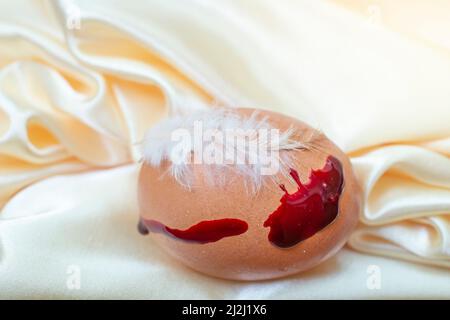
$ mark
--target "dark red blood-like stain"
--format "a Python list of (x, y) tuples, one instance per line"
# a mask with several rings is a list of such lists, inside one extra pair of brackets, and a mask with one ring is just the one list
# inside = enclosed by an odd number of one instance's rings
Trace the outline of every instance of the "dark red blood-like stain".
[(268, 237), (270, 242), (277, 246), (285, 248), (293, 246), (302, 241), (312, 236), (332, 222), (336, 218), (338, 211), (338, 202), (343, 186), (343, 176), (342, 165), (336, 157), (329, 156), (323, 168), (318, 170), (312, 170), (307, 184), (303, 185), (300, 180), (297, 171), (291, 169), (290, 174), (298, 186), (298, 190), (294, 194), (289, 194), (283, 184), (279, 186), (285, 193), (280, 200), (281, 204), (268, 218), (264, 223), (264, 227), (270, 227), (270, 231)]
[(226, 237), (236, 236), (246, 232), (248, 229), (248, 223), (239, 219), (226, 218), (224, 219), (202, 221), (185, 230), (174, 229), (166, 226), (158, 221), (141, 219), (138, 226), (138, 229), (141, 234), (148, 234), (149, 231), (153, 232), (166, 234), (181, 240), (203, 244), (217, 241)]

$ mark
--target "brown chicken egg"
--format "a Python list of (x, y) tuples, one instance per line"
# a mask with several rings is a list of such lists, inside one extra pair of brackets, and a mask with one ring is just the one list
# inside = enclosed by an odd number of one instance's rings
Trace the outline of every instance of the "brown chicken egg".
[[(324, 135), (299, 120), (274, 112), (242, 108), (198, 112), (188, 115), (165, 120), (150, 130), (145, 139), (144, 158), (139, 178), (140, 232), (148, 235), (171, 255), (188, 266), (206, 274), (222, 278), (241, 280), (256, 280), (276, 278), (293, 274), (312, 268), (335, 254), (345, 243), (357, 223), (361, 207), (361, 192), (356, 180), (348, 157)], [(261, 162), (250, 163), (251, 149), (233, 146), (227, 149), (226, 140), (211, 139), (228, 135), (221, 131), (241, 130), (238, 136), (248, 134), (245, 141), (257, 141), (256, 145), (274, 152), (275, 156), (269, 159), (279, 161), (274, 170), (263, 172)], [(198, 127), (212, 130), (213, 134), (199, 142), (198, 137), (191, 137), (199, 132)], [(269, 142), (260, 130), (276, 130), (280, 135)], [(217, 154), (206, 162), (207, 152), (222, 150), (223, 154)], [(230, 150), (235, 151), (238, 156), (234, 161), (226, 161)], [(239, 155), (247, 156), (246, 161), (238, 162)]]

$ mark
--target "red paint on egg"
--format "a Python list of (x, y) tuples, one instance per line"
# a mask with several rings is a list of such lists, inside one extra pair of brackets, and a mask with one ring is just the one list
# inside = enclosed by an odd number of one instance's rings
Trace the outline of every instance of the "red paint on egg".
[(343, 171), (341, 163), (335, 157), (329, 156), (323, 168), (318, 170), (312, 170), (307, 184), (303, 185), (300, 180), (297, 171), (291, 169), (290, 174), (298, 186), (298, 190), (292, 194), (288, 193), (284, 185), (279, 186), (285, 193), (280, 200), (281, 204), (268, 218), (264, 223), (264, 227), (270, 227), (268, 238), (274, 245), (285, 248), (293, 246), (302, 241), (310, 237), (331, 223), (336, 217), (338, 213), (338, 203), (343, 187)]
[(224, 219), (210, 220), (202, 221), (184, 230), (176, 229), (168, 227), (158, 221), (141, 219), (138, 226), (139, 233), (146, 235), (149, 231), (151, 232), (162, 233), (184, 241), (203, 244), (218, 241), (226, 237), (236, 236), (246, 232), (248, 229), (248, 224), (244, 220), (229, 218)]

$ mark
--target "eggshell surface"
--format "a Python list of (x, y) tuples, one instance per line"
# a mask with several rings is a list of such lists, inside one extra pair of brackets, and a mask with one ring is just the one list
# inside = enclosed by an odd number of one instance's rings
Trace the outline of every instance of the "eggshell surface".
[[(281, 114), (260, 110), (257, 117), (266, 117), (269, 124), (281, 131), (288, 130), (291, 126), (295, 129), (294, 138), (299, 140), (314, 136), (313, 148), (307, 149), (284, 150), (293, 161), (291, 165), (297, 173), (302, 184), (307, 185), (312, 171), (323, 169), (330, 156), (338, 160), (342, 166), (343, 180), (342, 190), (339, 195), (337, 214), (333, 221), (309, 237), (289, 247), (280, 247), (269, 240), (270, 229), (264, 226), (264, 222), (280, 205), (280, 200), (285, 193), (279, 186), (283, 185), (289, 194), (295, 193), (299, 188), (293, 179), (285, 175), (279, 174), (273, 179), (265, 183), (255, 192), (250, 192), (243, 176), (231, 166), (225, 167), (221, 171), (226, 183), (217, 186), (207, 183), (204, 172), (206, 164), (190, 164), (194, 180), (189, 188), (181, 184), (171, 175), (167, 173), (170, 165), (169, 159), (157, 167), (144, 162), (140, 171), (138, 191), (140, 211), (140, 217), (146, 227), (152, 222), (160, 225), (155, 228), (149, 228), (149, 236), (172, 256), (193, 269), (215, 277), (238, 280), (258, 280), (282, 277), (310, 269), (332, 256), (343, 246), (357, 223), (361, 208), (361, 192), (355, 177), (348, 157), (324, 135), (299, 120)], [(208, 228), (208, 223), (198, 224), (207, 221), (227, 221), (232, 218), (235, 224), (230, 227), (219, 226), (215, 231), (230, 234), (211, 242), (194, 241), (181, 238), (189, 233), (180, 231)], [(248, 117), (253, 113), (254, 109), (235, 109), (243, 117)]]

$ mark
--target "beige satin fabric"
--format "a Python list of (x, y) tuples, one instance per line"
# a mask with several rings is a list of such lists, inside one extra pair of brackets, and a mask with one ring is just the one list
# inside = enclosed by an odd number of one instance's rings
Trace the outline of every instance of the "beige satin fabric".
[[(450, 265), (450, 22), (450, 1), (415, 1), (413, 6), (405, 1), (260, 1), (110, 1), (25, 1), (0, 1), (0, 215), (0, 297), (215, 298), (269, 298), (450, 297), (450, 289), (446, 282)], [(258, 107), (287, 113), (310, 123), (323, 131), (350, 155), (365, 195), (366, 203), (360, 225), (349, 241), (350, 248), (376, 256), (369, 256), (345, 249), (324, 265), (305, 274), (281, 280), (250, 284), (218, 280), (200, 275), (177, 264), (136, 231), (137, 213), (135, 191), (141, 140), (145, 131), (158, 120), (172, 112), (188, 112), (200, 104)], [(366, 285), (366, 268), (371, 265), (379, 266), (383, 273), (383, 290), (370, 290)], [(81, 290), (69, 290), (66, 284), (72, 266), (79, 267), (83, 276)]]

